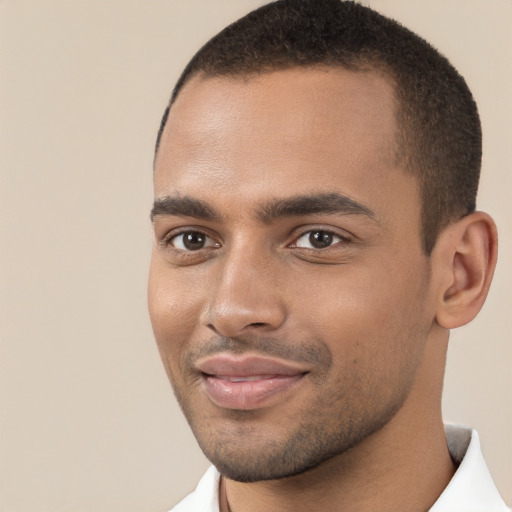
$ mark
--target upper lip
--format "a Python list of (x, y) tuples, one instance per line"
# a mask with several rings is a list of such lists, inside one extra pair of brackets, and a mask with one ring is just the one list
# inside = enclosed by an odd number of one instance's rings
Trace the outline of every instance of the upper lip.
[(308, 370), (294, 362), (256, 355), (247, 355), (220, 354), (213, 356), (199, 359), (195, 365), (196, 369), (205, 374), (211, 376), (235, 377), (264, 376), (272, 375), (281, 376), (291, 376), (306, 373)]

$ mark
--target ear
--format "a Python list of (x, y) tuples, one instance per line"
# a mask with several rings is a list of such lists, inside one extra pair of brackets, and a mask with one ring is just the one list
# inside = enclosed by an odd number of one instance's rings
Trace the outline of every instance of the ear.
[(490, 216), (482, 212), (475, 212), (466, 216), (459, 221), (450, 224), (440, 234), (433, 251), (433, 262), (438, 273), (440, 286), (438, 290), (436, 320), (439, 325), (447, 329), (451, 329), (467, 324), (478, 314), (486, 298), (492, 279), (497, 257), (497, 232), (495, 224)]

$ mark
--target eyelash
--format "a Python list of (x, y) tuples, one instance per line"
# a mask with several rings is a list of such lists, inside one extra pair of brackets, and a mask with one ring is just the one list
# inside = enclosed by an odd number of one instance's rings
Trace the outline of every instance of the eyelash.
[[(217, 248), (222, 247), (220, 243), (215, 241), (213, 237), (203, 230), (187, 228), (177, 232), (173, 231), (166, 234), (159, 243), (164, 248), (168, 248), (171, 246), (173, 250), (182, 255), (191, 255), (199, 253), (201, 250), (209, 248)], [(353, 241), (351, 237), (338, 233), (333, 230), (320, 228), (310, 228), (306, 230), (297, 232), (293, 239), (292, 243), (286, 246), (288, 247), (317, 252), (321, 251), (325, 252), (341, 244), (346, 245)], [(172, 242), (179, 237), (188, 234), (194, 234), (201, 235), (208, 239), (212, 240), (214, 243), (209, 246), (199, 248), (195, 250), (172, 247)], [(330, 236), (339, 240), (323, 248), (307, 247), (298, 247), (297, 242), (309, 234), (310, 236), (314, 233), (321, 233)]]
[[(305, 250), (315, 251), (316, 252), (321, 251), (325, 252), (331, 249), (335, 248), (340, 244), (346, 245), (350, 243), (352, 239), (346, 235), (343, 235), (333, 230), (322, 228), (310, 228), (305, 231), (299, 232), (292, 243), (289, 247), (293, 247)], [(338, 240), (334, 242), (331, 239), (331, 243), (325, 247), (320, 248), (316, 247), (299, 247), (297, 244), (301, 239), (305, 237), (309, 234), (311, 244), (311, 236), (315, 233), (322, 233)]]
[[(180, 231), (172, 231), (168, 233), (161, 239), (159, 243), (163, 248), (167, 248), (172, 245), (172, 241), (183, 235), (192, 234), (196, 234), (201, 235), (209, 239), (213, 240), (215, 239), (203, 230), (199, 229), (188, 228)], [(182, 249), (173, 248), (176, 250), (184, 253), (191, 252), (199, 252), (197, 251), (186, 251)], [(220, 243), (215, 243), (214, 245), (220, 246)]]

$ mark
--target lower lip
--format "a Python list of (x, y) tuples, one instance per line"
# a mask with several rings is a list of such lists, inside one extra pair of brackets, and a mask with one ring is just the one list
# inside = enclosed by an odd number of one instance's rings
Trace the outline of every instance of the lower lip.
[(204, 375), (204, 385), (206, 393), (212, 402), (221, 407), (236, 410), (249, 410), (261, 408), (269, 406), (278, 398), (279, 398), (301, 381), (305, 374), (297, 374), (295, 375), (282, 375), (274, 376), (257, 380), (234, 382), (214, 376)]

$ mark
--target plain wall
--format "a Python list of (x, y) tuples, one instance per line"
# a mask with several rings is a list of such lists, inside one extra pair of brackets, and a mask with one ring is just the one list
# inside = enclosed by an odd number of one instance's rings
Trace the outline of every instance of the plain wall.
[[(194, 51), (220, 28), (262, 2), (251, 0), (39, 0), (0, 0), (0, 512), (99, 512), (164, 511), (192, 489), (207, 465), (175, 403), (155, 346), (146, 309), (146, 285), (151, 239), (149, 219), (153, 146), (160, 118), (177, 75)], [(452, 336), (445, 387), (444, 410), (446, 420), (469, 424), (478, 428), (489, 467), (504, 498), (512, 504), (512, 376), (511, 367), (512, 311), (512, 137), (512, 2), (508, 0), (375, 0), (365, 2), (423, 35), (449, 57), (467, 79), (479, 104), (484, 128), (484, 159), (479, 208), (493, 214), (501, 233), (500, 260), (489, 299), (478, 319)]]

